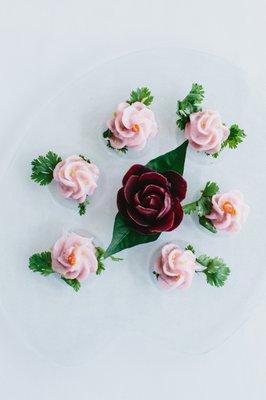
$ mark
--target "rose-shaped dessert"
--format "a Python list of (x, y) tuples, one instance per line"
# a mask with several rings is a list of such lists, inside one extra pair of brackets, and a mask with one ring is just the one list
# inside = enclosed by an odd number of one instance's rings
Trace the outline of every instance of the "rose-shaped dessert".
[(185, 197), (187, 188), (187, 184), (181, 175), (173, 171), (169, 171), (162, 174), (141, 165), (137, 164), (131, 167), (125, 175), (122, 181), (123, 187), (118, 191), (117, 200), (117, 205), (120, 213), (131, 227), (137, 231), (145, 234), (154, 233), (159, 233), (165, 231), (170, 231), (176, 228), (181, 222), (183, 218), (183, 210), (180, 203)]
[(192, 251), (182, 249), (174, 243), (170, 243), (163, 247), (160, 255), (156, 260), (154, 265), (155, 271), (154, 271), (161, 286), (166, 289), (177, 288), (183, 289), (191, 287), (190, 286), (195, 273), (196, 265), (196, 258)]
[(223, 124), (220, 116), (217, 111), (210, 110), (206, 110), (190, 114), (189, 118), (189, 122), (186, 123), (185, 128), (184, 135), (188, 140), (193, 149), (201, 152), (205, 152), (208, 154), (213, 154), (217, 153), (221, 150), (221, 146), (224, 141), (228, 138), (229, 134), (229, 129)]
[(223, 230), (231, 232), (235, 232), (240, 230), (243, 224), (246, 220), (249, 212), (249, 206), (245, 204), (244, 200), (243, 195), (240, 191), (235, 190), (227, 193), (218, 193), (212, 196), (212, 209), (210, 214), (206, 215), (206, 218), (210, 220), (217, 230)]
[(72, 233), (68, 233), (57, 240), (52, 249), (51, 255), (52, 261), (52, 270), (67, 279), (77, 279), (79, 282), (85, 279), (92, 273), (96, 273), (98, 265), (98, 262), (96, 256), (96, 249), (91, 239)]
[(64, 198), (71, 198), (78, 201), (80, 203), (84, 203), (87, 196), (91, 196), (94, 192), (97, 186), (97, 181), (99, 177), (99, 171), (98, 167), (94, 164), (84, 160), (83, 158), (79, 156), (73, 155), (58, 163), (55, 167), (53, 172), (53, 176), (54, 180), (58, 183), (59, 190), (61, 194)]
[(109, 138), (111, 146), (116, 149), (129, 148), (140, 150), (144, 148), (149, 137), (153, 137), (157, 134), (158, 128), (153, 112), (141, 102), (137, 101), (132, 104), (125, 102), (119, 104), (117, 110), (112, 117), (107, 123), (109, 129), (112, 134)]

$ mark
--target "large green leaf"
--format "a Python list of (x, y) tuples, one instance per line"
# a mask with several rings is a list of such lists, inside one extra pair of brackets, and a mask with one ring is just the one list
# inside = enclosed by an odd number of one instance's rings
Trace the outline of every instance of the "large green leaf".
[(171, 170), (183, 175), (186, 155), (187, 145), (188, 147), (188, 141), (185, 141), (184, 143), (175, 149), (156, 158), (150, 161), (146, 166), (157, 171), (162, 173)]
[[(113, 235), (112, 240), (104, 255), (104, 258), (107, 258), (114, 254), (119, 252), (123, 250), (137, 245), (151, 242), (157, 240), (161, 233), (149, 234), (142, 234), (135, 231), (128, 226), (124, 218), (118, 213), (116, 216), (113, 231)], [(146, 166), (150, 168), (162, 173), (170, 170), (175, 171), (182, 175), (184, 170), (185, 159), (188, 142), (186, 140), (182, 145), (173, 150), (150, 161)]]
[(104, 255), (104, 258), (107, 258), (114, 254), (119, 252), (123, 250), (134, 246), (140, 244), (148, 243), (157, 240), (161, 233), (151, 234), (141, 234), (131, 229), (130, 229), (121, 215), (117, 213), (115, 220), (112, 240)]

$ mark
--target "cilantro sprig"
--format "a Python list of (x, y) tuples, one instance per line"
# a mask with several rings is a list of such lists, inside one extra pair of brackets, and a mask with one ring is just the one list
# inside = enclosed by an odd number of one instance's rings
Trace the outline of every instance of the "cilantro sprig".
[(196, 261), (204, 267), (205, 267), (201, 272), (205, 274), (206, 276), (207, 283), (213, 286), (219, 287), (224, 286), (225, 283), (230, 273), (230, 269), (226, 264), (223, 259), (222, 259), (218, 257), (212, 258), (206, 255), (202, 255), (198, 257), (197, 257)]
[[(207, 283), (213, 286), (218, 287), (223, 287), (227, 279), (230, 274), (230, 268), (226, 264), (222, 258), (216, 257), (212, 258), (209, 256), (204, 254), (196, 258), (197, 263), (204, 267), (202, 270), (198, 270), (195, 272), (205, 274)], [(185, 249), (192, 251), (195, 255), (195, 251), (192, 245), (188, 245)]]
[(202, 111), (201, 105), (204, 98), (204, 91), (203, 86), (196, 83), (193, 83), (190, 91), (186, 97), (182, 100), (177, 102), (177, 118), (176, 123), (180, 130), (184, 130), (186, 124), (189, 120), (189, 118), (190, 114), (195, 112)]
[[(96, 256), (98, 263), (98, 267), (96, 273), (98, 275), (100, 275), (105, 269), (104, 261), (105, 259), (104, 257), (105, 251), (106, 250), (101, 247), (96, 247)], [(110, 256), (111, 260), (117, 262), (122, 261), (123, 259), (118, 257), (112, 256)]]
[(210, 220), (206, 216), (211, 212), (212, 206), (212, 196), (219, 192), (219, 186), (214, 182), (208, 181), (201, 193), (201, 197), (197, 200), (193, 202), (187, 204), (183, 206), (183, 210), (185, 214), (189, 215), (196, 212), (199, 218), (199, 223), (205, 228), (213, 233), (217, 233), (217, 230)]
[(151, 93), (150, 89), (146, 87), (141, 87), (143, 88), (137, 88), (136, 90), (132, 90), (131, 95), (130, 93), (130, 98), (127, 102), (127, 103), (132, 104), (136, 102), (141, 102), (147, 106), (151, 105), (153, 101), (154, 97), (151, 94)]
[(79, 211), (79, 215), (82, 216), (86, 213), (86, 206), (90, 204), (90, 200), (87, 198), (86, 199), (83, 203), (79, 203), (78, 207)]
[[(246, 136), (246, 135), (243, 129), (240, 128), (237, 124), (233, 124), (230, 128), (230, 132), (228, 137), (222, 144), (221, 149), (220, 151), (224, 149), (225, 147), (229, 147), (231, 149), (235, 149), (239, 146), (238, 145), (242, 143)], [(220, 152), (218, 152), (212, 155), (215, 159), (216, 158), (219, 156)]]
[(31, 179), (41, 185), (46, 185), (50, 183), (53, 179), (53, 172), (57, 164), (61, 161), (62, 161), (61, 157), (59, 156), (55, 153), (51, 151), (50, 151), (44, 156), (42, 156), (42, 155), (35, 159), (31, 162), (32, 168), (32, 170)]

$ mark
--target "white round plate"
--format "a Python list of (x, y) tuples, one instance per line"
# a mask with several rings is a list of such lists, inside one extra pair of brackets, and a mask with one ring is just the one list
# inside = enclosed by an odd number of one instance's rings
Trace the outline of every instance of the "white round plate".
[[(2, 242), (0, 293), (2, 306), (16, 330), (30, 346), (43, 355), (57, 362), (68, 365), (87, 361), (110, 340), (131, 332), (148, 337), (156, 344), (182, 353), (201, 353), (215, 347), (233, 333), (250, 314), (265, 284), (264, 248), (265, 198), (262, 188), (265, 171), (264, 154), (266, 149), (262, 110), (252, 88), (248, 84), (243, 73), (223, 60), (206, 54), (175, 48), (164, 48), (131, 54), (102, 65), (66, 88), (36, 116), (1, 183), (0, 233)], [(208, 180), (216, 180), (222, 190), (241, 189), (252, 212), (241, 233), (229, 235), (212, 235), (197, 226), (193, 218), (187, 217), (176, 231), (162, 235), (158, 241), (122, 252), (125, 261), (118, 263), (106, 261), (106, 272), (83, 285), (78, 294), (54, 276), (45, 278), (28, 270), (28, 258), (32, 253), (47, 250), (65, 229), (83, 229), (93, 233), (107, 247), (110, 242), (116, 210), (116, 193), (126, 170), (134, 163), (134, 155), (120, 157), (106, 149), (100, 134), (106, 129), (105, 123), (120, 101), (127, 100), (132, 89), (141, 86), (148, 86), (154, 96), (153, 109), (159, 124), (159, 135), (149, 142), (147, 151), (135, 157), (137, 163), (144, 163), (182, 143), (183, 137), (177, 131), (175, 123), (176, 101), (183, 98), (190, 89), (193, 82), (201, 83), (205, 87), (206, 96), (204, 107), (219, 110), (224, 121), (229, 125), (236, 122), (246, 130), (247, 138), (237, 151), (226, 150), (221, 161), (216, 163), (204, 162), (195, 156), (188, 156), (184, 175), (188, 182), (188, 195), (186, 201), (190, 201)], [(78, 153), (96, 160), (105, 177), (105, 184), (100, 201), (91, 208), (83, 218), (79, 216), (75, 207), (68, 207), (55, 199), (48, 188), (41, 187), (30, 180), (31, 160), (49, 150), (66, 155)], [(157, 247), (170, 240), (182, 240), (193, 244), (198, 253), (224, 257), (232, 271), (229, 281), (223, 288), (214, 288), (207, 285), (203, 277), (195, 277), (192, 287), (188, 291), (160, 292), (150, 279), (149, 266), (150, 258)]]

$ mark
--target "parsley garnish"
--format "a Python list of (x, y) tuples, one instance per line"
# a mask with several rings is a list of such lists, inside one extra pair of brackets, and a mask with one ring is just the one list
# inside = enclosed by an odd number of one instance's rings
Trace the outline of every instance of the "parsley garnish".
[(207, 283), (213, 286), (220, 287), (224, 285), (230, 273), (230, 269), (222, 259), (218, 257), (212, 258), (206, 255), (201, 255), (195, 260), (199, 263), (206, 268), (201, 271), (197, 271), (203, 273), (206, 275)]
[(32, 170), (31, 179), (41, 185), (46, 185), (50, 183), (53, 179), (53, 173), (54, 169), (59, 162), (62, 161), (61, 157), (51, 151), (50, 151), (44, 156), (40, 156), (32, 161), (31, 163), (32, 167)]
[(189, 250), (190, 251), (194, 254), (195, 254), (195, 250), (193, 246), (190, 244), (185, 248), (185, 250)]
[[(233, 124), (230, 128), (230, 132), (228, 137), (222, 144), (221, 150), (228, 146), (231, 149), (236, 149), (240, 143), (242, 143), (246, 135), (243, 129), (240, 128), (237, 124)], [(219, 156), (220, 152), (219, 152), (212, 155), (215, 159), (216, 158)]]
[(233, 124), (230, 128), (230, 133), (227, 139), (223, 142), (222, 146), (223, 148), (227, 146), (229, 146), (229, 148), (233, 149), (237, 148), (238, 145), (243, 142), (243, 141), (246, 136), (246, 135), (243, 129), (240, 128), (237, 124)]
[(216, 194), (219, 190), (218, 185), (214, 182), (209, 181), (206, 185), (202, 192), (201, 197), (197, 200), (191, 203), (184, 205), (183, 208), (184, 213), (188, 215), (192, 213), (197, 212), (199, 219), (199, 223), (204, 227), (213, 233), (216, 233), (217, 231), (211, 221), (204, 216), (208, 215), (211, 211), (212, 207), (212, 196)]
[(70, 286), (77, 292), (80, 290), (81, 286), (80, 282), (76, 279), (69, 279), (62, 277), (61, 278), (62, 280)]
[(83, 203), (79, 203), (78, 207), (79, 211), (79, 213), (81, 216), (85, 214), (86, 212), (86, 206), (90, 204), (90, 200), (87, 198)]
[(98, 263), (98, 267), (96, 273), (98, 275), (102, 273), (105, 269), (104, 262), (104, 255), (105, 251), (104, 249), (100, 247), (96, 247), (96, 255), (95, 253)]
[(136, 102), (141, 102), (147, 106), (151, 105), (151, 102), (152, 104), (154, 98), (151, 94), (151, 92), (147, 87), (143, 87), (141, 88), (137, 88), (137, 89), (132, 91), (130, 95), (130, 100), (126, 101), (130, 104), (132, 104)]
[(112, 137), (112, 133), (110, 129), (107, 129), (104, 133), (103, 131), (103, 136), (105, 139), (110, 138)]
[(125, 146), (122, 148), (121, 149), (115, 148), (112, 146), (110, 140), (108, 140), (107, 143), (107, 147), (111, 148), (113, 150), (124, 153), (125, 154), (127, 153), (128, 149), (128, 148), (129, 147)]
[(177, 104), (177, 119), (176, 123), (179, 128), (179, 129), (184, 130), (185, 128), (186, 123), (189, 121), (189, 117), (191, 113), (197, 112), (202, 110), (201, 105), (202, 102), (204, 98), (204, 90), (202, 86), (196, 83), (193, 83), (191, 89), (189, 93), (182, 101), (178, 101)]
[[(104, 259), (105, 250), (101, 247), (96, 247), (96, 256), (98, 263), (98, 267), (96, 273), (98, 275), (99, 275), (105, 270)], [(111, 260), (117, 262), (122, 261), (123, 259), (118, 257), (112, 256), (110, 256)]]
[(157, 280), (158, 280), (158, 279), (160, 275), (160, 274), (155, 271), (153, 271), (153, 273), (155, 276)]
[(39, 272), (41, 275), (46, 276), (50, 275), (50, 274), (54, 273), (51, 266), (52, 263), (51, 258), (51, 252), (44, 252), (40, 253), (37, 253), (32, 255), (29, 260), (29, 268), (34, 272)]

